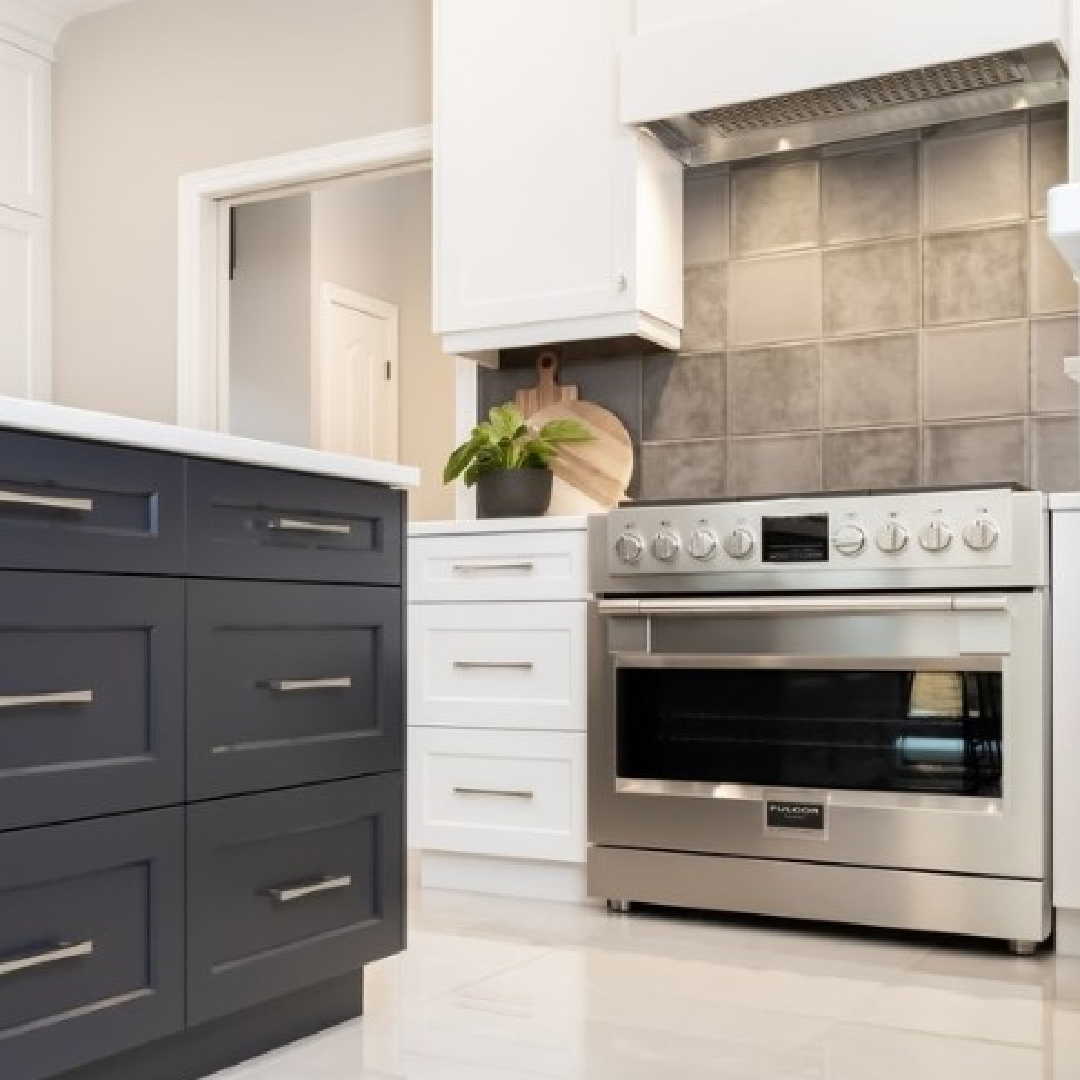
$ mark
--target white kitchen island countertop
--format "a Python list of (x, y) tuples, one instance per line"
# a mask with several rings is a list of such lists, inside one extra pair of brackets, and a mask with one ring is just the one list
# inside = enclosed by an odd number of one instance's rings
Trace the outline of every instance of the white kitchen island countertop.
[(1062, 493), (1053, 493), (1048, 496), (1049, 502), (1049, 506), (1052, 511), (1063, 510), (1080, 510), (1080, 492), (1064, 492)]
[(576, 516), (549, 516), (423, 521), (410, 522), (408, 534), (416, 537), (427, 536), (526, 532), (569, 531), (585, 530), (588, 519), (586, 515)]
[(16, 430), (181, 454), (399, 487), (413, 487), (420, 483), (419, 469), (408, 466), (252, 439), (210, 431), (61, 406), (44, 402), (0, 396), (0, 429)]

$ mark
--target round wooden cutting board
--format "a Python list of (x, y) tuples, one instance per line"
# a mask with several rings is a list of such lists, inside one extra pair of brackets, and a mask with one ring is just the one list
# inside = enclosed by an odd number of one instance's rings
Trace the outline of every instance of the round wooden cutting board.
[(560, 402), (546, 406), (528, 417), (528, 424), (536, 430), (552, 420), (570, 418), (582, 421), (596, 436), (589, 442), (562, 444), (552, 466), (554, 477), (552, 500), (547, 515), (565, 515), (597, 513), (612, 509), (624, 501), (633, 470), (633, 449), (630, 437), (622, 423), (613, 413), (591, 402), (578, 400)]

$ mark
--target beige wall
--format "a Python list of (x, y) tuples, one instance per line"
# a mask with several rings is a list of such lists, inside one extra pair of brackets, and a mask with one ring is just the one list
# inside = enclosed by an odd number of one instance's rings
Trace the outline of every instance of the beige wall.
[(176, 419), (177, 179), (187, 172), (430, 122), (431, 114), (431, 0), (139, 0), (73, 22), (59, 42), (54, 101), (55, 205), (55, 398), (61, 403), (168, 421)]
[(310, 442), (312, 307), (311, 196), (303, 194), (235, 207), (235, 272), (229, 288), (229, 378), (230, 432), (239, 435), (305, 446)]
[(443, 354), (438, 338), (431, 333), (432, 195), (429, 169), (380, 179), (327, 185), (312, 194), (312, 246), (313, 272), (316, 288), (325, 280), (395, 304), (399, 309), (400, 411), (401, 461), (422, 469), (421, 487), (410, 493), (410, 517), (421, 520), (454, 517), (453, 492), (441, 484), (442, 465), (453, 446), (455, 377), (454, 359)]

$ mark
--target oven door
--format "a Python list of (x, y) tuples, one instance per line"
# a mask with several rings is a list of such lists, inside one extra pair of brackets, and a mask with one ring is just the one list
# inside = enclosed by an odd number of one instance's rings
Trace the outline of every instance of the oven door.
[(1045, 874), (1047, 722), (1044, 694), (1043, 602), (1036, 593), (604, 601), (594, 610), (594, 673), (590, 719), (590, 834), (594, 843), (1038, 878)]

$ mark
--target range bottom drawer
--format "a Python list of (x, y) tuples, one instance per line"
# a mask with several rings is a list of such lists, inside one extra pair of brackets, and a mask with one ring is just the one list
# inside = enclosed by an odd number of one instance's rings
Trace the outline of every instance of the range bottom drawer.
[(351, 971), (403, 949), (402, 774), (388, 773), (360, 779), (221, 800), (188, 807), (188, 1024), (196, 1024)]
[(7, 1080), (38, 1080), (181, 1030), (184, 1021), (183, 948), (183, 811), (178, 807), (0, 835), (0, 1076)]
[(581, 733), (532, 732), (437, 728), (410, 728), (409, 736), (410, 818), (413, 844), (422, 848), (468, 853), (584, 863), (586, 850), (585, 735)]

